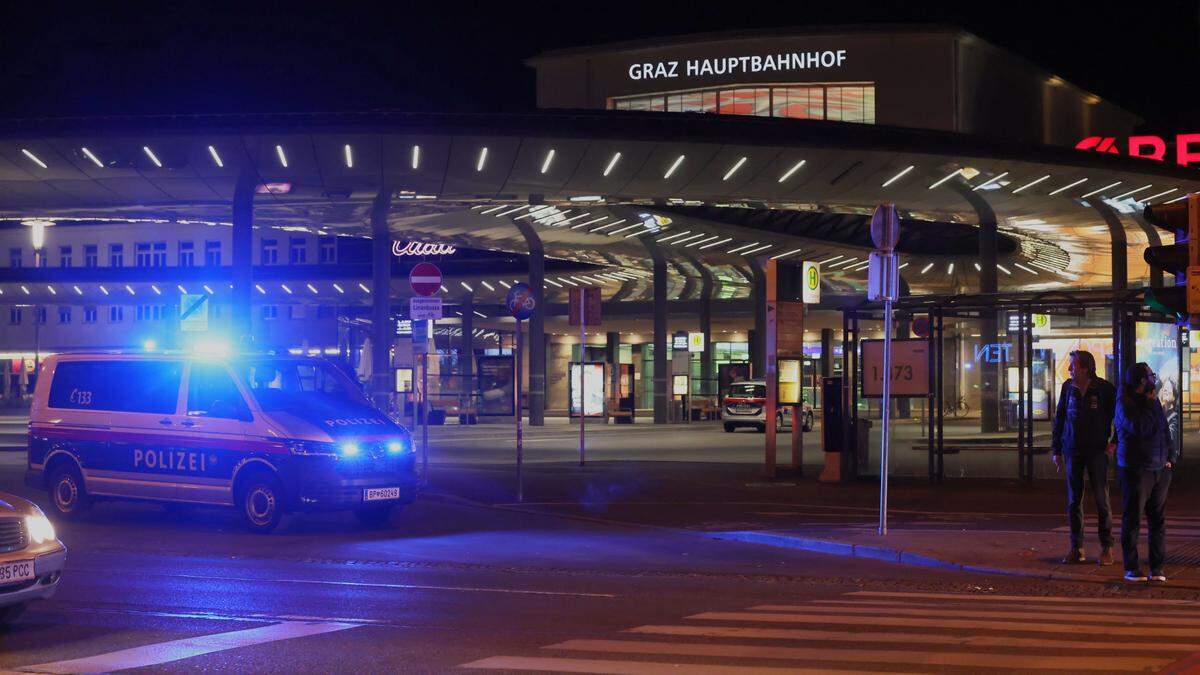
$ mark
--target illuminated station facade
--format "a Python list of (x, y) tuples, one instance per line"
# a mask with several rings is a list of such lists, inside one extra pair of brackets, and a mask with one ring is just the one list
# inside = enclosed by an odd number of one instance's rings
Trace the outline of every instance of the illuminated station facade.
[[(1185, 167), (1096, 150), (1104, 138), (1126, 139), (1142, 121), (1137, 116), (969, 33), (946, 27), (855, 28), (687, 36), (544, 53), (526, 62), (536, 72), (538, 112), (524, 115), (367, 113), (14, 120), (0, 123), (0, 393), (10, 400), (25, 393), (40, 354), (81, 349), (179, 348), (219, 340), (342, 360), (382, 399), (407, 385), (412, 362), (408, 272), (418, 260), (440, 266), (445, 318), (435, 324), (430, 376), (435, 405), (448, 414), (512, 414), (483, 394), (504, 384), (515, 324), (505, 304), (506, 290), (519, 281), (532, 285), (538, 308), (523, 328), (529, 346), (524, 407), (533, 424), (567, 413), (569, 362), (603, 363), (606, 411), (666, 424), (685, 415), (717, 412), (722, 383), (763, 371), (767, 261), (820, 263), (821, 301), (806, 308), (804, 353), (805, 399), (820, 405), (817, 377), (842, 373), (843, 307), (863, 302), (871, 211), (881, 202), (898, 204), (903, 230), (898, 250), (905, 293), (915, 296), (1138, 288), (1163, 282), (1141, 259), (1144, 246), (1171, 238), (1144, 222), (1142, 208), (1178, 199), (1200, 188), (1200, 176)], [(961, 317), (947, 323), (946, 393), (970, 416), (1000, 405), (1008, 394), (1006, 378), (988, 382), (977, 365), (1005, 339), (981, 320)], [(1071, 349), (1081, 346), (1112, 362), (1112, 316), (1094, 309), (1038, 323), (1035, 412), (1047, 415)], [(567, 317), (568, 292), (584, 286), (602, 289), (602, 325), (587, 328), (586, 347)]]

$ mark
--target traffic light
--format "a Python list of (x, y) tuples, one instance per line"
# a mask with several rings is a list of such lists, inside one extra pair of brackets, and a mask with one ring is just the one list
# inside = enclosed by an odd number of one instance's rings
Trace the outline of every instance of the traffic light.
[(1186, 201), (1147, 207), (1143, 214), (1151, 224), (1175, 234), (1175, 244), (1147, 247), (1143, 257), (1149, 264), (1172, 274), (1175, 280), (1174, 286), (1165, 288), (1148, 288), (1146, 294), (1146, 302), (1151, 307), (1168, 314), (1173, 314), (1194, 327), (1200, 328), (1200, 198), (1193, 194)]

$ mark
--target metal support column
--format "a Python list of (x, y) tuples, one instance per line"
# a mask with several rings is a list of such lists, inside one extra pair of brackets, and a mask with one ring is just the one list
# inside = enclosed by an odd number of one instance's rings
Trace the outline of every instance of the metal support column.
[(528, 280), (536, 305), (533, 313), (528, 322), (528, 390), (527, 394), (529, 422), (531, 426), (544, 426), (544, 415), (546, 404), (546, 350), (544, 279), (544, 249), (539, 234), (524, 220), (511, 222), (522, 234), (528, 249)]
[(251, 302), (253, 281), (253, 204), (258, 175), (250, 166), (242, 166), (235, 187), (232, 208), (232, 218), (233, 222), (231, 244), (232, 269), (231, 314), (231, 332), (237, 344), (242, 345), (249, 344), (252, 340)]
[(371, 335), (372, 352), (369, 356), (372, 365), (371, 392), (376, 405), (382, 410), (387, 410), (392, 388), (391, 364), (389, 355), (394, 336), (391, 313), (391, 278), (392, 266), (391, 237), (387, 219), (392, 196), (391, 188), (384, 186), (378, 193), (372, 205), (370, 214), (372, 233), (372, 324)]
[(468, 292), (463, 298), (461, 326), (462, 334), (460, 338), (459, 357), (459, 367), (461, 379), (460, 388), (460, 411), (468, 411), (460, 418), (463, 423), (470, 423), (472, 415), (469, 411), (473, 408), (472, 394), (474, 390), (475, 372), (473, 354), (473, 338), (474, 300), (473, 293)]
[(833, 356), (834, 330), (830, 328), (822, 328), (820, 332), (821, 355), (820, 358), (820, 372), (822, 377), (832, 377), (834, 372), (833, 367)]
[(643, 240), (652, 255), (653, 265), (653, 338), (654, 342), (653, 353), (653, 419), (655, 424), (664, 424), (668, 422), (668, 407), (670, 399), (670, 381), (667, 354), (668, 347), (667, 318), (667, 278), (666, 261), (660, 250), (650, 242)]
[[(967, 201), (976, 213), (979, 223), (979, 293), (992, 295), (998, 291), (998, 275), (997, 262), (998, 242), (997, 219), (993, 210), (980, 193), (973, 190), (966, 182), (952, 181), (951, 188)], [(980, 431), (986, 433), (999, 431), (999, 400), (1000, 368), (999, 363), (982, 362), (980, 366)], [(980, 313), (980, 344), (993, 345), (999, 341), (997, 316), (994, 309)]]
[(766, 276), (761, 264), (754, 258), (749, 260), (751, 272), (752, 286), (751, 297), (754, 310), (754, 328), (750, 333), (750, 340), (749, 349), (752, 367), (752, 372), (755, 377), (762, 377), (765, 371), (765, 343), (767, 327), (766, 310)]
[(713, 365), (714, 346), (712, 342), (711, 317), (711, 302), (715, 288), (714, 278), (710, 270), (694, 256), (685, 254), (689, 260), (699, 273), (701, 280), (700, 294), (699, 329), (704, 337), (704, 348), (700, 357), (700, 373), (701, 383), (700, 396), (718, 396)]

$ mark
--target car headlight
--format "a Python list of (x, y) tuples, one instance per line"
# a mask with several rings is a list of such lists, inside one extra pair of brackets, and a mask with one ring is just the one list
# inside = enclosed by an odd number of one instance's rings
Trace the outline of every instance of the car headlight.
[(342, 456), (349, 457), (353, 457), (359, 455), (361, 452), (361, 446), (356, 442), (352, 441), (348, 441), (340, 444), (339, 448)]
[(311, 456), (327, 456), (336, 457), (340, 456), (338, 445), (334, 443), (309, 441), (293, 441), (286, 444), (291, 454)]
[(401, 454), (410, 450), (411, 445), (407, 438), (396, 438), (387, 442), (386, 447), (389, 454)]
[(56, 540), (56, 534), (53, 525), (45, 515), (34, 515), (26, 516), (25, 520), (26, 528), (29, 538), (33, 543), (38, 544)]

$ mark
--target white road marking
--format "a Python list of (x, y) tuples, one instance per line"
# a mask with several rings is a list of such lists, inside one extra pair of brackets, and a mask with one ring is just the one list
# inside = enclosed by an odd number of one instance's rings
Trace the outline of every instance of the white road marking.
[(827, 646), (806, 648), (732, 644), (654, 642), (627, 640), (576, 639), (542, 647), (549, 649), (624, 654), (663, 655), (706, 657), (778, 659), (854, 663), (1023, 669), (1052, 669), (1065, 671), (1096, 670), (1141, 670), (1165, 666), (1174, 659), (1142, 656), (1097, 656), (1021, 654), (863, 649), (831, 649)]
[(1039, 603), (1059, 603), (1141, 605), (1200, 607), (1200, 602), (1189, 600), (1169, 599), (1122, 598), (1118, 599), (1096, 598), (1079, 598), (1055, 596), (1036, 596), (980, 594), (936, 593), (877, 591), (854, 591), (845, 595), (853, 597), (912, 598), (992, 602), (997, 600)]
[(806, 629), (727, 626), (665, 625), (645, 625), (629, 629), (625, 632), (644, 634), (732, 638), (790, 640), (810, 640), (818, 642), (895, 643), (910, 645), (957, 645), (979, 647), (1023, 648), (1134, 652), (1174, 652), (1189, 653), (1200, 651), (1200, 643), (1166, 642), (1151, 643), (1126, 641), (1116, 644), (1091, 640), (1063, 640), (1009, 636), (961, 635), (930, 633), (866, 632), (827, 631)]
[[(679, 675), (683, 673), (690, 675), (779, 675), (784, 674), (809, 675), (878, 675), (869, 671), (738, 666), (728, 665), (679, 664), (667, 662), (642, 662), (636, 661), (504, 656), (496, 656), (460, 665), (460, 668), (575, 673), (600, 673), (612, 675)], [(896, 671), (890, 671), (890, 675), (896, 675)]]
[(309, 636), (354, 628), (357, 624), (286, 622), (267, 626), (187, 638), (130, 648), (89, 657), (20, 667), (18, 672), (55, 673), (98, 673), (153, 666), (202, 655), (254, 645)]
[[(428, 590), (550, 596), (561, 596), (599, 598), (617, 598), (616, 594), (498, 588), (492, 587), (471, 587), (369, 582), (299, 579), (287, 579), (248, 577), (233, 577), (202, 575), (147, 573), (143, 572), (142, 576), (152, 576), (223, 581), (259, 583), (300, 584), (407, 590)], [(76, 572), (99, 572), (102, 570), (83, 570), (72, 568)]]
[[(742, 612), (704, 612), (687, 617), (689, 619), (752, 622), (856, 625), (971, 629), (1060, 634), (1064, 631), (1064, 623), (1046, 623), (956, 619), (930, 619), (915, 617), (865, 616), (851, 615), (766, 613)], [(1156, 627), (1099, 625), (1082, 625), (1074, 624), (1069, 627), (1074, 633), (1110, 636), (1115, 632), (1128, 636), (1200, 638), (1200, 629), (1186, 629), (1166, 627)]]
[[(966, 609), (923, 607), (894, 607), (885, 609), (869, 607), (838, 605), (832, 606), (810, 605), (763, 605), (751, 607), (749, 611), (815, 613), (822, 614), (854, 614), (945, 617), (988, 619), (1043, 620), (1048, 618), (1044, 612), (1026, 612), (997, 609)], [(1054, 614), (1053, 619), (1073, 622), (1077, 624), (1096, 624), (1186, 626), (1200, 626), (1200, 618), (1192, 618), (1171, 613), (1163, 616), (1149, 616), (1131, 615), (1127, 612), (1097, 613), (1093, 607), (1090, 613)]]
[[(1003, 601), (987, 605), (987, 607), (999, 610), (1014, 611), (1029, 610), (1039, 612), (1044, 617), (1049, 613), (1055, 617), (1076, 612), (1086, 612), (1093, 616), (1098, 612), (1111, 611), (1115, 613), (1122, 611), (1123, 599), (1113, 599), (1111, 608), (1093, 605), (1082, 606), (1045, 604), (1041, 605), (1024, 604), (1013, 601)], [(907, 602), (883, 600), (813, 600), (812, 604), (820, 606), (833, 606), (876, 607), (884, 611), (892, 607), (927, 607), (941, 610), (945, 609), (979, 607), (971, 603), (961, 604), (950, 601), (926, 602)], [(1175, 606), (1159, 607), (1159, 616), (1200, 618), (1200, 611), (1193, 611)]]

